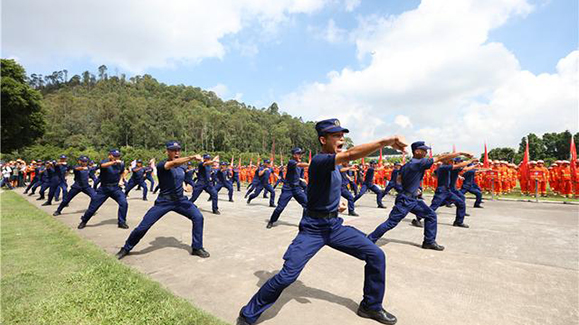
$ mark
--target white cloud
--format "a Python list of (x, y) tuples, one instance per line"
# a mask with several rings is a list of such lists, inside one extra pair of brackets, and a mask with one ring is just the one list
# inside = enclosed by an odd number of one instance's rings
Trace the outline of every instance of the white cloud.
[[(436, 151), (449, 151), (455, 143), (458, 149), (480, 152), (485, 139), (490, 147), (505, 146), (517, 146), (521, 137), (530, 132), (542, 133), (577, 129), (578, 113), (577, 70), (578, 52), (571, 53), (558, 64), (556, 73), (535, 75), (521, 68), (517, 59), (503, 44), (488, 42), (488, 34), (492, 29), (502, 26), (509, 18), (527, 15), (534, 8), (524, 0), (423, 0), (419, 7), (398, 16), (383, 17), (373, 16), (360, 18), (359, 27), (351, 33), (357, 45), (358, 57), (361, 62), (370, 61), (366, 67), (356, 70), (348, 68), (328, 73), (328, 81), (306, 84), (283, 98), (281, 108), (313, 120), (336, 115), (351, 130), (354, 141), (358, 143), (388, 134), (400, 132), (412, 141), (421, 139), (433, 144)], [(408, 117), (408, 124), (400, 116)]]
[(347, 40), (349, 36), (347, 30), (338, 27), (333, 19), (329, 19), (325, 27), (322, 28), (313, 26), (308, 26), (308, 32), (314, 35), (316, 38), (324, 40), (330, 43), (336, 43), (341, 42)]
[(340, 29), (342, 28), (337, 27), (333, 19), (329, 19), (327, 26), (324, 33), (324, 39), (331, 43), (335, 43), (343, 40), (347, 37), (347, 33), (345, 29)]
[(229, 90), (227, 86), (223, 84), (220, 83), (216, 85), (207, 89), (210, 91), (213, 91), (217, 96), (223, 99), (229, 94)]
[[(258, 24), (268, 30), (287, 19), (292, 14), (315, 12), (324, 6), (328, 0), (218, 0), (212, 1), (190, 0), (174, 0), (169, 2), (156, 0), (94, 1), (69, 1), (63, 0), (45, 1), (23, 0), (7, 0), (2, 2), (2, 42), (4, 52), (32, 61), (49, 60), (54, 57), (89, 58), (97, 64), (112, 64), (133, 72), (139, 72), (152, 67), (163, 68), (179, 63), (195, 63), (210, 57), (222, 58), (226, 51), (221, 39), (227, 35), (233, 35), (252, 24)], [(240, 49), (244, 55), (250, 55), (257, 50), (250, 45)]]
[(360, 5), (361, 1), (362, 0), (345, 0), (345, 8), (347, 12), (350, 12), (357, 8)]
[(394, 123), (399, 126), (403, 128), (411, 127), (412, 125), (412, 124), (409, 117), (404, 115), (397, 115), (394, 120)]
[(214, 86), (207, 89), (208, 91), (212, 91), (219, 97), (223, 100), (227, 100), (232, 99), (232, 100), (241, 101), (244, 94), (240, 92), (236, 92), (233, 96), (228, 86), (224, 84), (218, 83), (218, 84)]

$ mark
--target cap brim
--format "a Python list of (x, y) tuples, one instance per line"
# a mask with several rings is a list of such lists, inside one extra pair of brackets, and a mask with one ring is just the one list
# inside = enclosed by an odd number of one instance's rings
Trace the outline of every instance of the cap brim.
[(336, 126), (329, 128), (323, 131), (323, 134), (332, 133), (338, 133), (340, 132), (349, 133), (349, 130), (340, 126)]
[(420, 146), (418, 147), (417, 148), (417, 149), (428, 150), (432, 149), (431, 148), (427, 146)]
[(169, 150), (179, 150), (182, 148), (179, 146), (171, 146), (166, 148)]

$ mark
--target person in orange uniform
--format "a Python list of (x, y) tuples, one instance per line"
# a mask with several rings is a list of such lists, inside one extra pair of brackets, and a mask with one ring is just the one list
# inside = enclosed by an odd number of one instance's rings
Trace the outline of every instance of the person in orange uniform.
[(566, 197), (571, 198), (572, 188), (572, 177), (571, 173), (570, 162), (565, 160), (562, 165), (560, 172), (560, 185), (561, 195)]
[(538, 160), (537, 163), (537, 168), (540, 172), (541, 170), (542, 177), (539, 181), (539, 187), (538, 192), (541, 196), (546, 197), (547, 195), (547, 183), (549, 179), (549, 170), (545, 167), (544, 162), (543, 160)]
[(549, 167), (549, 187), (551, 188), (551, 192), (557, 194), (557, 170), (558, 164), (555, 162), (550, 165)]
[(529, 184), (530, 194), (534, 197), (535, 193), (539, 193), (540, 195), (540, 187), (539, 188), (536, 186), (540, 186), (540, 182), (543, 178), (542, 173), (542, 169), (538, 167), (537, 162), (535, 161), (530, 161), (529, 164), (529, 173), (530, 171)]
[(492, 163), (491, 167), (491, 171), (488, 175), (488, 179), (489, 185), (488, 184), (489, 191), (493, 191), (495, 195), (500, 195), (502, 192), (502, 175), (499, 161), (495, 160)]

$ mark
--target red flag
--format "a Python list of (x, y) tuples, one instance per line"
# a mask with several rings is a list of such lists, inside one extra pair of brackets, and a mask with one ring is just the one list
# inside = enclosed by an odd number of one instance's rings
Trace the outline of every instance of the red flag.
[(379, 164), (379, 166), (382, 166), (383, 156), (382, 152), (382, 148), (380, 148)]
[(456, 153), (456, 148), (454, 144), (453, 145), (453, 153)]
[(238, 168), (242, 167), (241, 166), (241, 156), (238, 161)]
[(364, 165), (364, 158), (361, 159), (361, 164)]
[(490, 165), (489, 164), (488, 155), (487, 146), (485, 142), (484, 148), (485, 152), (484, 150), (484, 155), (483, 168), (489, 168)]
[(571, 168), (572, 178), (575, 178), (577, 174), (576, 175), (576, 170), (577, 166), (576, 165), (577, 157), (577, 153), (575, 144), (573, 136), (571, 136), (570, 152), (571, 158), (570, 162)]
[(309, 152), (309, 158), (308, 162), (311, 163), (311, 157), (312, 159), (311, 154), (311, 149)]

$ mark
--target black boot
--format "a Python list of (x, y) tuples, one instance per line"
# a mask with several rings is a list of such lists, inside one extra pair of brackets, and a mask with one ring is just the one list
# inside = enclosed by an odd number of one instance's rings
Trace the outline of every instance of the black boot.
[(364, 318), (369, 318), (375, 320), (380, 323), (385, 324), (393, 325), (397, 322), (397, 318), (393, 315), (389, 313), (382, 308), (381, 310), (377, 311), (367, 309), (360, 304), (360, 305), (357, 311), (357, 315)]
[(420, 228), (423, 228), (423, 226), (420, 220), (416, 219), (413, 219), (411, 222), (413, 226)]
[(428, 244), (423, 242), (422, 247), (424, 249), (430, 249), (439, 251), (443, 251), (445, 247), (438, 244), (435, 242)]
[(123, 258), (128, 255), (129, 255), (130, 252), (123, 247), (123, 249), (122, 247), (116, 255), (115, 255), (119, 260)]
[(191, 254), (192, 255), (198, 256), (202, 258), (206, 258), (210, 257), (210, 255), (204, 248), (201, 248), (197, 249), (192, 249)]
[(125, 223), (119, 223), (118, 226), (118, 228), (127, 229), (129, 229), (129, 226)]
[(242, 314), (241, 310), (239, 314), (239, 315), (236, 321), (236, 325), (250, 325), (250, 324), (245, 318)]
[(467, 224), (454, 222), (453, 225), (453, 226), (458, 227), (465, 228), (469, 228), (469, 226)]
[(81, 221), (77, 227), (77, 229), (82, 229), (86, 227), (86, 222), (82, 221)]

